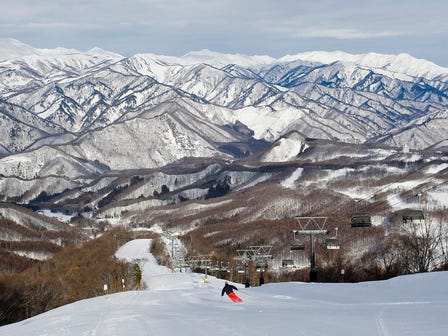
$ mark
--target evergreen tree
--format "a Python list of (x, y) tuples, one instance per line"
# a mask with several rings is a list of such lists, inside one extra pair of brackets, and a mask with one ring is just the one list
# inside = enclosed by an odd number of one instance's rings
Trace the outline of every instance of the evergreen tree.
[(136, 262), (134, 265), (134, 276), (135, 282), (138, 288), (142, 287), (141, 286), (142, 275), (142, 271), (140, 267)]

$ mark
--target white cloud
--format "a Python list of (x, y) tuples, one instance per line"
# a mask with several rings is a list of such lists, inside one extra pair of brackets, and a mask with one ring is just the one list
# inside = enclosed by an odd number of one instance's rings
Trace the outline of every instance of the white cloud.
[(410, 33), (398, 31), (375, 31), (371, 32), (358, 30), (353, 28), (324, 28), (320, 26), (314, 27), (293, 27), (286, 26), (282, 27), (271, 27), (267, 29), (272, 31), (288, 35), (297, 38), (320, 38), (349, 39), (366, 39), (388, 37), (394, 37), (407, 35)]
[(373, 32), (363, 32), (355, 29), (343, 28), (338, 28), (334, 29), (324, 29), (318, 30), (320, 29), (304, 31), (301, 35), (308, 37), (324, 37), (340, 39), (365, 39), (396, 36), (406, 35), (405, 33), (399, 32), (395, 32), (391, 31), (389, 32), (385, 31)]

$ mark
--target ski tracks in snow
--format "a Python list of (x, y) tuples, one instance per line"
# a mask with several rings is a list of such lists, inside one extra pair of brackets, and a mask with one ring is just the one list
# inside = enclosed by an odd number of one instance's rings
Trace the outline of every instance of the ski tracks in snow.
[(375, 317), (378, 334), (380, 336), (388, 336), (389, 334), (385, 326), (383, 316), (383, 311), (381, 310), (377, 313), (376, 314), (376, 319)]

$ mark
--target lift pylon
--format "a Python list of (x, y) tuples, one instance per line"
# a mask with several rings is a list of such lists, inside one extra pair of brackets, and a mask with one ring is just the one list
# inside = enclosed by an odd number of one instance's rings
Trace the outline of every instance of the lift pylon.
[(294, 240), (298, 241), (298, 235), (309, 235), (311, 248), (310, 255), (310, 282), (316, 282), (317, 280), (316, 260), (315, 245), (316, 235), (321, 234), (328, 234), (328, 230), (326, 228), (328, 217), (305, 217), (297, 216), (296, 219), (300, 228), (299, 230), (293, 230)]

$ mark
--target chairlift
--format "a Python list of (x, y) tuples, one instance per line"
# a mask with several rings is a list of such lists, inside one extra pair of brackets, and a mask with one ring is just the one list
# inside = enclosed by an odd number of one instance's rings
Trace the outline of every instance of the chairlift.
[(241, 274), (245, 273), (245, 270), (243, 266), (239, 266), (236, 268), (237, 272), (237, 273)]
[(214, 265), (212, 265), (211, 270), (212, 272), (216, 272), (220, 271), (220, 266), (218, 262)]
[(267, 267), (267, 264), (265, 263), (257, 263), (255, 267), (256, 268), (256, 272), (264, 272)]
[(329, 238), (325, 240), (325, 245), (327, 249), (340, 249), (339, 239), (337, 238)]
[(292, 244), (290, 248), (291, 251), (303, 250), (305, 249), (305, 245), (304, 242), (296, 242)]
[(334, 237), (325, 239), (325, 245), (327, 249), (339, 249), (340, 247), (339, 240), (337, 237), (338, 228), (335, 228), (335, 232), (336, 232)]
[(351, 226), (352, 228), (361, 227), (370, 227), (372, 224), (370, 215), (366, 214), (356, 214), (351, 217)]
[(292, 259), (283, 259), (282, 262), (282, 267), (287, 268), (292, 268), (294, 267), (294, 263)]
[(403, 211), (403, 216), (402, 214), (403, 222), (406, 223), (409, 221), (410, 222), (414, 222), (412, 221), (417, 220), (421, 221), (425, 219), (424, 217), (423, 210), (409, 209)]

